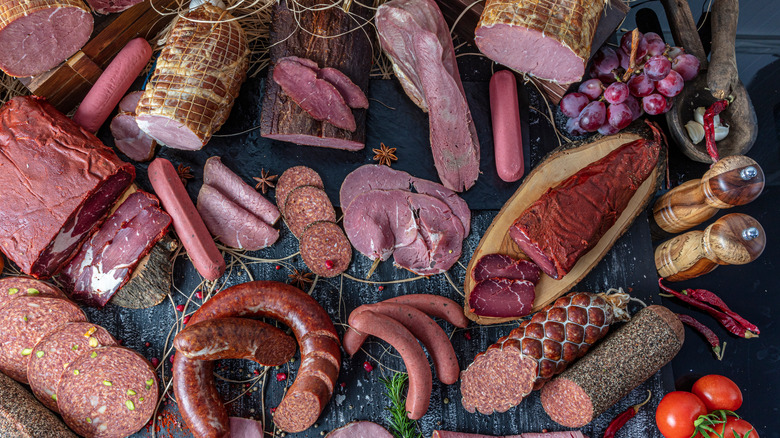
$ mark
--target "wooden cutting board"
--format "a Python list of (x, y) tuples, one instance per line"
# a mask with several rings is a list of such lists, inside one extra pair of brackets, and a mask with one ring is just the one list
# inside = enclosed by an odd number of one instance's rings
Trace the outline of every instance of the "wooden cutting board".
[[(516, 318), (500, 318), (479, 316), (470, 311), (469, 298), (475, 284), (471, 275), (477, 261), (484, 255), (496, 253), (508, 255), (515, 258), (529, 259), (511, 238), (508, 233), (510, 227), (523, 211), (548, 190), (588, 165), (602, 158), (622, 145), (639, 139), (652, 137), (651, 130), (644, 125), (635, 124), (618, 134), (605, 137), (600, 135), (588, 140), (566, 144), (552, 151), (527, 177), (515, 193), (503, 207), (483, 236), (468, 266), (464, 287), (466, 297), (464, 308), (467, 317), (480, 324), (494, 324), (520, 319)], [(543, 273), (536, 287), (536, 296), (531, 313), (550, 303), (571, 289), (592, 270), (647, 206), (657, 191), (665, 174), (666, 149), (662, 148), (657, 166), (648, 179), (638, 189), (617, 221), (600, 240), (596, 246), (579, 259), (567, 275), (557, 281)]]

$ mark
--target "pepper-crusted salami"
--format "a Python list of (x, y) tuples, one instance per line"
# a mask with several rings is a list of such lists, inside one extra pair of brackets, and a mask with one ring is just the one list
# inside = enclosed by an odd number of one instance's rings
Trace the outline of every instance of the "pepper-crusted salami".
[(56, 393), (63, 371), (68, 364), (83, 354), (88, 354), (92, 349), (105, 346), (113, 346), (118, 343), (104, 328), (88, 322), (75, 322), (62, 325), (58, 329), (44, 337), (35, 345), (27, 366), (27, 372), (29, 383), (34, 394), (44, 405), (55, 412), (59, 412)]
[(97, 348), (73, 361), (64, 371), (57, 392), (59, 409), (67, 425), (79, 434), (89, 438), (113, 437), (126, 436), (134, 433), (145, 425), (155, 410), (158, 399), (158, 384), (156, 375), (150, 363), (138, 353), (124, 347), (104, 347)]
[(305, 264), (317, 275), (325, 277), (334, 277), (345, 271), (349, 266), (352, 256), (352, 246), (342, 230), (336, 223), (325, 221), (319, 221), (308, 226), (301, 236), (300, 245), (300, 252)]
[(6, 375), (0, 373), (0, 436), (7, 437), (11, 436), (16, 437), (20, 436), (25, 437), (78, 438), (75, 434), (71, 432), (59, 418), (36, 400), (29, 391)]
[(684, 327), (675, 314), (664, 306), (652, 305), (640, 311), (626, 324), (603, 341), (591, 352), (545, 386), (541, 393), (542, 406), (554, 421), (567, 427), (581, 427), (586, 425), (658, 371), (678, 353), (684, 341)]
[(65, 299), (33, 296), (24, 296), (16, 299), (8, 303), (0, 309), (0, 320), (3, 324), (3, 328), (0, 332), (0, 370), (14, 379), (23, 383), (28, 383), (27, 374), (27, 366), (34, 347), (43, 337), (54, 331), (65, 323), (75, 321), (86, 321), (86, 316), (77, 305)]
[(324, 189), (324, 185), (321, 178), (317, 172), (310, 168), (303, 166), (296, 166), (286, 170), (280, 177), (275, 190), (277, 207), (284, 216), (284, 208), (288, 195), (295, 189), (302, 186), (311, 186)]
[(312, 186), (301, 186), (291, 191), (287, 197), (284, 209), (284, 219), (292, 233), (300, 239), (306, 227), (311, 224), (318, 221), (325, 221), (336, 222), (336, 216), (334, 208), (326, 193), (322, 189)]
[(58, 288), (48, 283), (42, 281), (24, 277), (7, 277), (0, 280), (0, 307), (15, 298), (23, 296), (36, 296), (60, 298), (66, 298), (65, 294)]

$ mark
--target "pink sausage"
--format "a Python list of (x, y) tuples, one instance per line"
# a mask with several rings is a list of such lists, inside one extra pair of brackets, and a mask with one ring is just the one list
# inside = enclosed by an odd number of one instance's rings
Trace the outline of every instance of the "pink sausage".
[(133, 83), (146, 66), (152, 56), (152, 50), (148, 42), (143, 38), (135, 38), (129, 42), (114, 58), (92, 87), (76, 111), (73, 120), (88, 131), (95, 133), (106, 120)]
[(157, 158), (149, 165), (148, 172), (149, 179), (156, 193), (161, 200), (164, 208), (172, 217), (174, 227), (196, 270), (206, 279), (213, 281), (221, 277), (226, 268), (224, 259), (214, 242), (202, 219), (182, 183), (176, 170), (168, 160), (161, 158)]
[(489, 85), (491, 114), (493, 131), (495, 160), (498, 177), (507, 182), (513, 182), (519, 180), (524, 175), (524, 162), (516, 79), (513, 73), (508, 70), (502, 70), (495, 73), (492, 77)]

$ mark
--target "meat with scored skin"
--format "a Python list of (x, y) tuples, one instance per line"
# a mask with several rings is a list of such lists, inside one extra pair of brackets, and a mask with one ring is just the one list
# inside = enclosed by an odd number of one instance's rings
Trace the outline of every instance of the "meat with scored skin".
[(145, 0), (87, 0), (91, 7), (99, 14), (108, 14), (122, 12)]
[(6, 74), (16, 77), (28, 77), (47, 72), (69, 58), (88, 42), (93, 29), (93, 18), (87, 6), (80, 0), (2, 0), (0, 4), (0, 67)]
[(459, 192), (471, 188), (479, 176), (479, 142), (459, 75), (449, 30), (440, 11), (433, 0), (394, 0), (380, 5), (376, 15), (376, 24), (380, 43), (384, 51), (393, 62), (394, 70), (413, 101), (429, 112), (430, 138), (434, 161), (439, 177), (446, 187)]
[(531, 281), (502, 278), (488, 278), (476, 284), (469, 295), (469, 303), (470, 311), (476, 315), (488, 317), (521, 317), (530, 313), (535, 297), (535, 290), (534, 285)]
[(65, 268), (59, 277), (70, 297), (77, 301), (96, 307), (103, 307), (111, 298), (129, 279), (138, 263), (166, 233), (171, 222), (171, 217), (159, 207), (159, 199), (145, 192), (137, 191), (130, 195), (85, 244)]
[(480, 51), (493, 60), (520, 72), (528, 73), (541, 79), (567, 84), (581, 80), (585, 70), (585, 65), (590, 56), (592, 42), (605, 2), (582, 0), (487, 0), (479, 23), (475, 31), (475, 42)]
[(355, 421), (332, 431), (325, 438), (363, 438), (367, 437), (376, 438), (393, 438), (393, 435), (381, 426), (375, 423), (367, 421)]
[(356, 123), (351, 110), (336, 87), (328, 81), (317, 77), (317, 72), (310, 68), (298, 62), (282, 58), (274, 65), (272, 78), (281, 87), (284, 92), (315, 120), (327, 122), (338, 128), (354, 131), (356, 130)]
[(234, 203), (214, 187), (204, 184), (199, 192), (197, 200), (197, 210), (211, 234), (219, 238), (225, 245), (235, 248), (253, 251), (268, 247), (277, 241), (280, 232), (240, 206)]
[(303, 166), (295, 166), (284, 171), (279, 179), (275, 189), (276, 201), (277, 206), (282, 214), (284, 214), (284, 205), (289, 194), (298, 187), (305, 186), (313, 186), (324, 190), (324, 185), (321, 178), (317, 172), (310, 168)]
[(526, 209), (510, 228), (509, 235), (518, 245), (546, 274), (555, 279), (559, 279), (566, 275), (581, 257), (598, 244), (599, 240), (616, 222), (637, 190), (655, 169), (662, 145), (662, 137), (657, 127), (651, 125), (654, 136), (653, 140), (641, 139), (627, 143), (602, 158), (590, 164), (548, 191)]
[(540, 270), (538, 266), (532, 262), (520, 259), (516, 260), (509, 256), (501, 254), (487, 254), (479, 259), (475, 265), (471, 273), (473, 280), (477, 283), (481, 282), (489, 278), (498, 278), (522, 280), (527, 280), (534, 284), (538, 283), (540, 276)]
[(104, 328), (88, 322), (74, 322), (64, 324), (51, 333), (42, 338), (34, 347), (27, 366), (27, 373), (30, 386), (36, 397), (47, 407), (55, 412), (59, 412), (56, 393), (63, 371), (68, 364), (83, 354), (88, 354), (91, 349), (99, 347), (117, 345), (117, 341)]
[(0, 371), (19, 382), (28, 383), (27, 374), (27, 366), (34, 347), (42, 338), (56, 330), (65, 323), (79, 321), (86, 321), (86, 316), (77, 305), (65, 299), (33, 296), (18, 297), (0, 308), (0, 319), (4, 325), (0, 333)]
[(215, 188), (231, 201), (248, 211), (266, 223), (272, 226), (277, 222), (280, 216), (279, 209), (271, 202), (221, 162), (221, 158), (216, 155), (206, 160), (203, 176), (204, 183)]
[(0, 110), (0, 184), (3, 188), (3, 203), (17, 207), (0, 210), (0, 249), (26, 273), (39, 278), (46, 278), (58, 272), (92, 230), (99, 224), (110, 207), (132, 182), (135, 176), (135, 169), (131, 164), (123, 162), (94, 136), (77, 125), (42, 99), (28, 96), (10, 99)]
[(0, 373), (0, 436), (9, 437), (17, 436), (28, 437), (77, 438), (76, 434), (69, 430), (59, 417), (39, 403), (29, 391), (6, 375)]
[(530, 320), (523, 321), (520, 326), (501, 338), (484, 352), (477, 355), (474, 360), (461, 375), (462, 404), (467, 411), (488, 414), (495, 412), (504, 412), (517, 405), (533, 390), (540, 388), (555, 375), (560, 373), (571, 363), (582, 356), (600, 339), (605, 336), (614, 321), (629, 319), (625, 309), (628, 302), (628, 295), (617, 293), (612, 295), (577, 292), (562, 297), (534, 314)]
[(135, 117), (135, 113), (137, 105), (143, 95), (143, 91), (136, 91), (128, 94), (119, 102), (119, 112), (111, 121), (110, 127), (116, 148), (133, 160), (138, 161), (147, 161), (153, 158), (156, 142), (138, 127)]
[(59, 298), (66, 298), (66, 295), (58, 288), (48, 283), (42, 281), (24, 277), (19, 277), (10, 276), (0, 279), (0, 307), (2, 307), (7, 303), (16, 298), (24, 296), (41, 296)]

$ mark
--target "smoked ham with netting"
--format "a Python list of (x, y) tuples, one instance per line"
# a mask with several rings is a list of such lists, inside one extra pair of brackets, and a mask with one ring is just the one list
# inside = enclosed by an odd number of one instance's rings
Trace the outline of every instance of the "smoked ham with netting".
[(493, 60), (517, 71), (530, 74), (539, 78), (565, 84), (579, 81), (585, 72), (585, 66), (589, 58), (592, 40), (605, 2), (598, 0), (488, 0), (475, 33), (475, 42), (481, 52)]
[(136, 109), (136, 120), (140, 128), (159, 143), (176, 149), (197, 150), (202, 148), (227, 119), (235, 99), (246, 76), (249, 49), (245, 32), (229, 13), (218, 7), (206, 3), (178, 18), (157, 61), (155, 70)]

